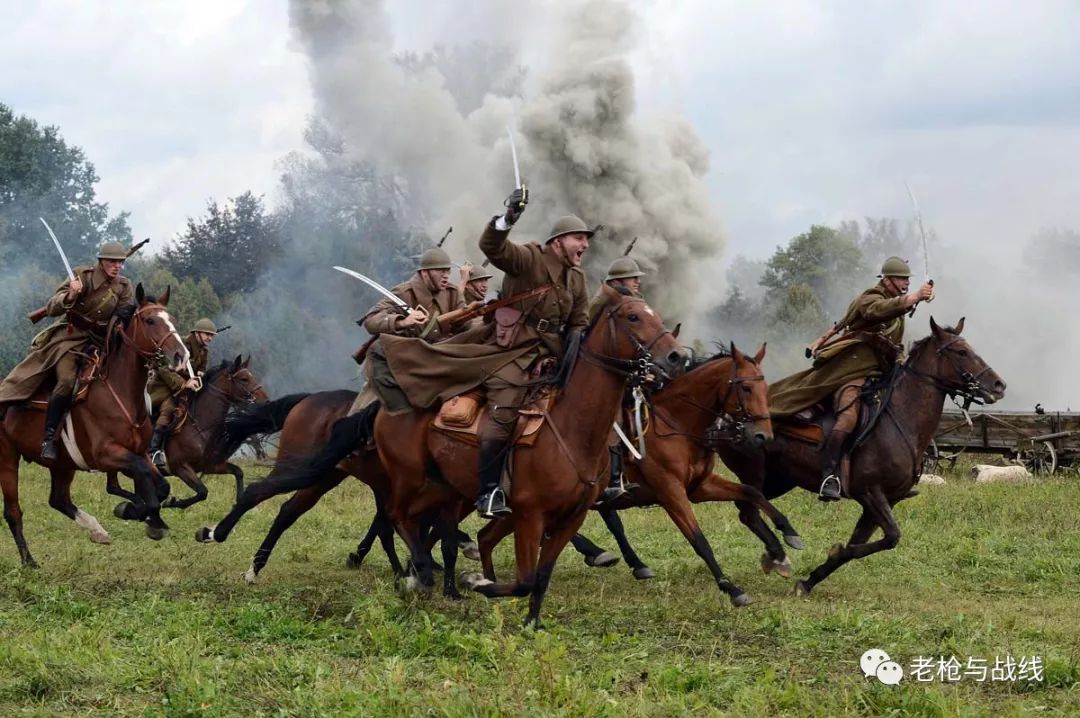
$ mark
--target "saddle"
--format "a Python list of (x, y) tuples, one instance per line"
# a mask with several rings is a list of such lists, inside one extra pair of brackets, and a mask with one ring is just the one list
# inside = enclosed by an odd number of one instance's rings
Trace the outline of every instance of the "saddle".
[[(433, 428), (457, 440), (478, 446), (479, 442), (478, 432), (481, 421), (489, 409), (481, 394), (473, 392), (456, 397), (444, 403), (432, 424)], [(526, 404), (518, 410), (519, 419), (516, 423), (512, 443), (513, 447), (529, 447), (534, 444), (547, 414), (554, 402), (555, 394), (554, 389), (546, 388), (539, 392)]]
[[(92, 382), (101, 375), (104, 358), (101, 351), (94, 345), (89, 345), (75, 352), (79, 355), (77, 379), (74, 393), (72, 397), (72, 406), (85, 400)], [(31, 408), (42, 410), (47, 406), (49, 396), (55, 383), (54, 378), (42, 383), (42, 384), (28, 404)]]
[[(831, 399), (813, 405), (793, 415), (773, 418), (773, 428), (775, 433), (821, 448), (834, 427), (836, 418)], [(887, 379), (875, 377), (867, 380), (860, 393), (860, 405), (859, 418), (853, 433), (856, 439), (851, 446), (849, 452), (862, 443), (875, 427), (887, 401), (887, 395), (891, 384)]]

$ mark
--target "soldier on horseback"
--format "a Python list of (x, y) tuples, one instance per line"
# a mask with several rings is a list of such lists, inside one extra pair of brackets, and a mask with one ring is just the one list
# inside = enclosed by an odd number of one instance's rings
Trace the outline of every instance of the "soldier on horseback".
[(56, 433), (62, 418), (71, 405), (80, 366), (80, 360), (91, 347), (102, 348), (110, 318), (125, 308), (132, 309), (133, 288), (129, 280), (120, 274), (128, 253), (119, 242), (110, 241), (103, 244), (98, 254), (96, 265), (74, 268), (72, 277), (61, 284), (45, 306), (45, 316), (62, 317), (34, 338), (30, 353), (0, 384), (0, 405), (28, 401), (50, 374), (55, 375), (56, 382), (48, 401), (41, 453), (41, 459), (53, 460), (57, 459)]
[(831, 397), (835, 423), (821, 450), (822, 482), (818, 498), (823, 501), (835, 501), (841, 499), (840, 465), (851, 434), (855, 430), (859, 420), (862, 387), (869, 377), (888, 374), (901, 358), (905, 314), (919, 302), (931, 300), (934, 294), (933, 284), (927, 281), (916, 292), (908, 294), (911, 272), (908, 263), (899, 257), (890, 257), (883, 263), (878, 284), (863, 292), (851, 302), (843, 318), (817, 344), (812, 368), (777, 381), (769, 386), (769, 403), (772, 416), (794, 415)]
[(494, 275), (485, 267), (475, 267), (467, 262), (461, 266), (461, 279), (459, 287), (465, 302), (470, 303), (478, 301), (485, 301), (489, 287), (489, 281)]
[[(643, 297), (640, 286), (640, 279), (644, 274), (634, 259), (623, 256), (614, 260), (609, 267), (604, 283), (614, 288), (629, 291), (632, 296)], [(638, 485), (625, 483), (623, 470), (625, 446), (620, 441), (616, 440), (609, 446), (610, 460), (609, 466), (610, 470), (608, 486), (599, 497), (598, 503), (608, 502), (618, 498)], [(607, 301), (599, 290), (590, 304), (588, 315), (591, 320)]]
[(189, 351), (192, 376), (187, 376), (186, 368), (175, 370), (165, 365), (156, 368), (147, 386), (153, 408), (158, 416), (148, 450), (154, 464), (164, 473), (167, 461), (163, 446), (165, 438), (171, 431), (182, 414), (177, 411), (186, 409), (192, 395), (201, 389), (200, 375), (205, 374), (209, 361), (209, 347), (217, 333), (216, 325), (207, 317), (198, 320), (183, 342)]

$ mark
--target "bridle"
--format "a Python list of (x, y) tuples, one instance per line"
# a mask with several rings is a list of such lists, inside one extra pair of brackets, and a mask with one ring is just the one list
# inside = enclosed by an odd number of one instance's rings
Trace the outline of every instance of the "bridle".
[(625, 378), (630, 386), (635, 386), (647, 383), (650, 376), (668, 378), (667, 372), (652, 360), (652, 349), (660, 339), (667, 335), (672, 335), (671, 331), (662, 326), (654, 336), (643, 344), (620, 324), (616, 320), (616, 314), (629, 304), (647, 304), (643, 298), (626, 298), (616, 306), (603, 309), (604, 317), (608, 323), (607, 343), (612, 347), (605, 350), (609, 352), (614, 351), (614, 341), (621, 332), (631, 341), (635, 349), (635, 356), (632, 360), (613, 356), (609, 353), (598, 353), (590, 351), (583, 342), (578, 353), (584, 360), (609, 372)]
[[(937, 361), (935, 373), (929, 374), (915, 370), (910, 360), (902, 365), (903, 369), (921, 381), (929, 383), (945, 393), (959, 406), (958, 397), (963, 399), (963, 410), (969, 408), (971, 404), (985, 404), (985, 395), (991, 393), (979, 380), (983, 375), (992, 370), (988, 364), (974, 374), (961, 368), (955, 357), (955, 351), (947, 351), (952, 345), (962, 340), (960, 336), (954, 336), (936, 349)], [(955, 375), (959, 377), (959, 383), (945, 381), (941, 378), (943, 362), (947, 360)]]
[(225, 373), (230, 384), (243, 390), (245, 395), (239, 396), (231, 391), (227, 391), (213, 384), (207, 384), (202, 388), (206, 391), (224, 398), (231, 405), (239, 405), (250, 406), (258, 401), (257, 395), (263, 388), (262, 384), (257, 384), (253, 390), (249, 390), (238, 382), (234, 373), (225, 369)]
[(157, 363), (165, 359), (164, 352), (160, 349), (168, 338), (174, 337), (182, 348), (184, 344), (174, 329), (157, 340), (148, 338), (154, 347), (152, 351), (145, 351), (139, 348), (139, 335), (140, 327), (145, 334), (145, 321), (141, 317), (142, 313), (152, 309), (162, 308), (160, 304), (151, 303), (138, 308), (132, 315), (133, 333), (129, 336), (125, 327), (121, 324), (117, 330), (121, 340), (137, 354), (149, 363)]

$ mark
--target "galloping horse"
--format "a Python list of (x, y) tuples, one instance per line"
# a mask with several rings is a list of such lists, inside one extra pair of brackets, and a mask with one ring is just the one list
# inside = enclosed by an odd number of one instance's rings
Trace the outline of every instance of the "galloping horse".
[[(713, 473), (716, 461), (715, 444), (719, 441), (741, 441), (758, 448), (773, 437), (767, 402), (767, 387), (759, 366), (765, 354), (764, 345), (752, 359), (731, 345), (730, 351), (705, 360), (652, 395), (651, 429), (645, 434), (644, 460), (627, 462), (627, 477), (641, 486), (598, 510), (616, 537), (636, 577), (648, 578), (651, 570), (640, 561), (627, 541), (616, 512), (624, 509), (659, 505), (665, 510), (711, 572), (718, 586), (738, 605), (750, 603), (749, 595), (725, 577), (694, 514), (692, 504), (710, 501), (735, 501), (742, 521), (750, 527), (750, 516), (756, 516), (759, 508), (769, 516), (790, 546), (801, 549), (803, 542), (788, 520), (755, 488), (726, 480)], [(491, 522), (479, 533), (478, 542), (486, 579), (495, 580), (491, 554), (494, 545), (508, 532), (503, 522)], [(770, 551), (761, 560), (765, 571), (776, 569), (790, 576), (790, 566), (775, 535), (766, 528), (761, 536)], [(581, 535), (571, 539), (578, 550), (595, 559), (602, 551)], [(721, 439), (713, 435), (723, 431)]]
[[(947, 396), (958, 396), (991, 404), (1004, 396), (1006, 385), (961, 335), (965, 319), (961, 319), (955, 328), (939, 327), (931, 317), (931, 335), (914, 344), (905, 362), (898, 365), (887, 386), (882, 413), (875, 427), (851, 453), (844, 494), (862, 505), (862, 513), (846, 545), (837, 543), (828, 551), (828, 559), (795, 585), (797, 593), (805, 595), (840, 566), (852, 560), (897, 547), (901, 534), (891, 508), (898, 502), (918, 494), (913, 489), (919, 478), (923, 457), (937, 427)], [(749, 451), (733, 446), (720, 448), (721, 459), (743, 482), (760, 489), (769, 500), (786, 493), (797, 486), (816, 494), (820, 485), (819, 455), (816, 444), (787, 435), (783, 430), (787, 421), (773, 420), (777, 439), (761, 451)], [(881, 540), (869, 541), (878, 527), (885, 533)], [(765, 528), (758, 515), (758, 536)]]
[[(22, 515), (18, 492), (18, 466), (20, 457), (46, 466), (52, 475), (49, 505), (89, 531), (92, 542), (109, 543), (110, 537), (95, 518), (80, 509), (71, 501), (70, 487), (77, 469), (120, 472), (134, 477), (141, 518), (146, 520), (146, 534), (157, 541), (167, 535), (168, 527), (160, 516), (159, 499), (154, 486), (161, 478), (146, 455), (151, 430), (145, 396), (149, 366), (168, 358), (177, 369), (187, 361), (188, 353), (167, 312), (168, 288), (158, 300), (145, 294), (141, 284), (136, 289), (137, 306), (129, 319), (113, 323), (107, 337), (100, 373), (89, 385), (85, 399), (71, 408), (69, 430), (74, 428), (55, 461), (41, 461), (39, 446), (44, 424), (43, 400), (7, 407), (0, 425), (0, 484), (3, 490), (5, 516), (24, 566), (36, 566), (23, 534)], [(47, 386), (39, 388), (37, 397), (44, 397)]]
[[(182, 425), (167, 439), (168, 467), (172, 475), (179, 476), (196, 494), (183, 500), (170, 495), (162, 502), (161, 507), (183, 509), (206, 499), (208, 491), (200, 477), (200, 473), (233, 475), (236, 483), (236, 497), (243, 492), (243, 472), (240, 467), (227, 461), (232, 452), (224, 455), (219, 450), (227, 413), (233, 407), (268, 401), (269, 397), (248, 367), (250, 362), (238, 355), (231, 365), (226, 361), (208, 372), (203, 379), (203, 388), (192, 398)], [(107, 492), (136, 503), (139, 497), (120, 488), (116, 472), (107, 472)], [(116, 507), (114, 514), (122, 518), (132, 515), (135, 509), (125, 502)]]

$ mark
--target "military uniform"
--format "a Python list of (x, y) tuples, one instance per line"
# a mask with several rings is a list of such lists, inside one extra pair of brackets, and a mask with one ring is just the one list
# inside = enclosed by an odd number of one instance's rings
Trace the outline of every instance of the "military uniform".
[[(155, 464), (162, 468), (166, 463), (165, 457), (161, 450), (165, 436), (173, 426), (177, 408), (181, 406), (186, 409), (192, 391), (184, 390), (184, 385), (191, 377), (187, 376), (186, 366), (178, 371), (166, 365), (162, 365), (155, 368), (147, 387), (153, 409), (157, 416), (153, 434), (148, 452)], [(211, 320), (203, 318), (197, 321), (192, 330), (182, 341), (188, 350), (190, 367), (195, 376), (206, 373), (209, 363), (209, 350), (199, 342), (195, 335), (197, 332), (216, 335), (218, 330)]]
[[(34, 337), (30, 354), (8, 374), (0, 385), (0, 403), (17, 403), (29, 400), (51, 372), (56, 379), (47, 410), (43, 458), (55, 458), (54, 433), (68, 408), (77, 378), (79, 361), (78, 352), (88, 345), (102, 346), (109, 321), (118, 309), (131, 304), (134, 293), (129, 279), (119, 275), (111, 280), (99, 265), (78, 267), (72, 272), (82, 281), (82, 288), (71, 301), (67, 297), (70, 280), (65, 280), (57, 289), (46, 305), (46, 316), (61, 318)], [(125, 259), (127, 253), (118, 242), (106, 242), (99, 254), (99, 259)]]
[(771, 415), (781, 417), (797, 413), (831, 397), (835, 423), (822, 448), (822, 486), (819, 496), (823, 501), (840, 499), (839, 466), (849, 437), (858, 425), (861, 389), (867, 379), (889, 372), (901, 358), (905, 314), (910, 308), (906, 295), (893, 296), (883, 281), (889, 277), (909, 277), (911, 272), (904, 260), (892, 256), (882, 267), (882, 282), (866, 290), (853, 300), (839, 324), (844, 333), (818, 350), (813, 367), (770, 384), (768, 397)]
[(484, 267), (478, 267), (474, 274), (470, 274), (469, 280), (463, 285), (463, 291), (464, 301), (468, 304), (478, 301), (482, 302), (486, 301), (486, 296), (478, 291), (473, 284), (474, 281), (493, 278), (493, 274)]

